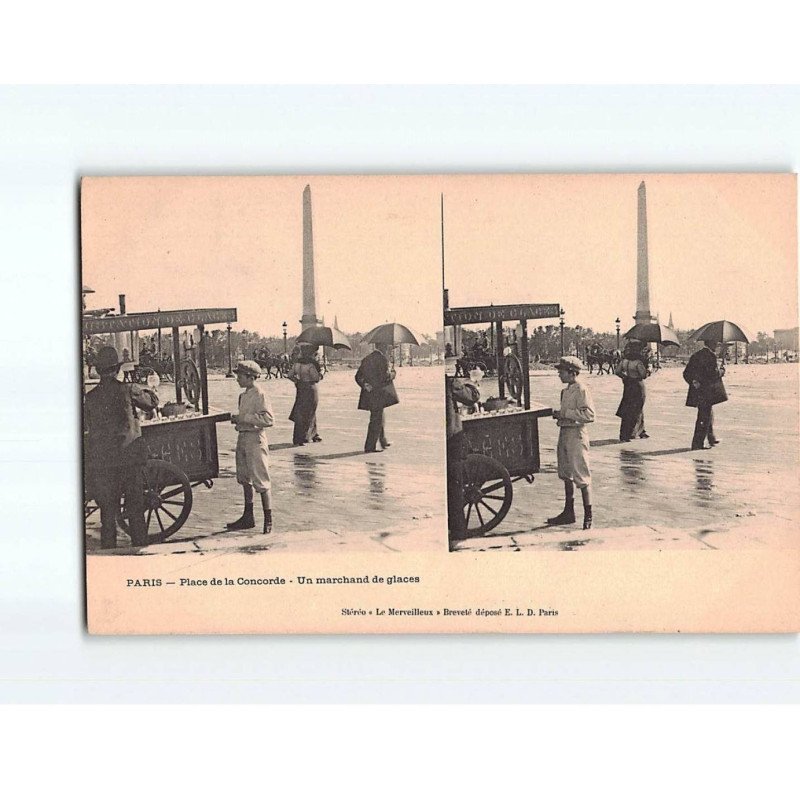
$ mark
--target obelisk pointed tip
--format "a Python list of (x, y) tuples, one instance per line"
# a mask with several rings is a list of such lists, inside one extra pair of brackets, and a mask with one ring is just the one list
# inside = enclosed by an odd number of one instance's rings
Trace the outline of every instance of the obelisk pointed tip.
[(312, 208), (310, 185), (306, 185), (303, 194), (303, 246), (302, 250), (303, 272), (303, 281), (302, 316), (300, 321), (303, 329), (318, 324), (316, 312), (316, 300), (313, 246)]
[(640, 191), (645, 189), (645, 182), (646, 181), (642, 180), (639, 185), (639, 189)]

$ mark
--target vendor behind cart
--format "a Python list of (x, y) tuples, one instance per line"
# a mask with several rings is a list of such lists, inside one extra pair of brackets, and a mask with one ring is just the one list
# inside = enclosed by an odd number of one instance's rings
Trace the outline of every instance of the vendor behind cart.
[(141, 431), (136, 408), (150, 412), (157, 408), (158, 398), (154, 392), (134, 384), (124, 384), (117, 379), (122, 363), (115, 348), (108, 346), (100, 349), (93, 363), (100, 376), (100, 384), (86, 395), (84, 413), (86, 435), (86, 458), (88, 487), (98, 504), (101, 514), (101, 548), (114, 548), (117, 544), (116, 519), (120, 509), (120, 500), (124, 497), (131, 539), (134, 546), (144, 546), (148, 543), (144, 513), (144, 468), (147, 458), (147, 448), (141, 436)]
[(448, 524), (451, 539), (461, 539), (466, 535), (466, 522), (464, 518), (464, 507), (463, 474), (467, 448), (458, 406), (458, 402), (473, 410), (479, 402), (480, 392), (475, 385), (461, 379), (445, 375), (446, 398), (447, 480)]

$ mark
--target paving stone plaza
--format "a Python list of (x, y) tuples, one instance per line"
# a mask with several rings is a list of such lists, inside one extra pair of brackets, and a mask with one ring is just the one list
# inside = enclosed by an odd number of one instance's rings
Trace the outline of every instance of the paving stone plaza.
[[(619, 443), (619, 420), (615, 415), (622, 384), (616, 376), (582, 376), (594, 397), (597, 421), (589, 426), (594, 493), (594, 529), (584, 532), (579, 525), (548, 528), (545, 519), (559, 512), (563, 504), (563, 489), (556, 471), (557, 426), (543, 419), (540, 426), (542, 470), (531, 487), (523, 481), (515, 483), (513, 505), (500, 526), (483, 537), (470, 539), (455, 545), (457, 550), (549, 549), (623, 549), (796, 547), (800, 508), (800, 487), (797, 482), (798, 452), (798, 364), (738, 365), (729, 365), (725, 379), (730, 401), (715, 407), (715, 429), (722, 443), (710, 450), (690, 451), (696, 409), (685, 408), (686, 386), (679, 367), (665, 367), (646, 380), (645, 426), (651, 438)], [(531, 399), (538, 404), (557, 405), (561, 386), (554, 370), (531, 373)], [(496, 383), (483, 380), (482, 391), (485, 397), (496, 392)]]
[[(443, 368), (435, 366), (398, 367), (395, 385), (401, 402), (386, 412), (386, 431), (392, 445), (387, 451), (367, 454), (363, 450), (369, 413), (357, 410), (358, 390), (352, 369), (329, 371), (319, 386), (318, 428), (323, 442), (292, 447), (292, 424), (288, 418), (294, 399), (294, 383), (284, 379), (262, 380), (276, 416), (275, 426), (268, 430), (275, 525), (275, 533), (266, 540), (260, 532), (228, 533), (224, 526), (241, 514), (242, 492), (235, 475), (236, 432), (230, 422), (217, 425), (221, 474), (210, 490), (201, 486), (194, 488), (192, 512), (183, 528), (167, 542), (140, 549), (141, 554), (264, 549), (321, 552), (344, 549), (415, 552), (446, 549), (443, 405)], [(215, 410), (235, 411), (240, 390), (235, 381), (216, 374), (209, 378), (210, 403)], [(87, 550), (99, 552), (99, 514), (87, 520)], [(173, 387), (164, 384), (159, 392), (168, 398)], [(120, 534), (120, 543), (125, 551), (128, 537)]]
[[(583, 376), (595, 399), (598, 420), (590, 426), (595, 528), (585, 533), (579, 526), (548, 527), (544, 521), (562, 506), (562, 484), (556, 473), (556, 425), (545, 418), (540, 426), (542, 469), (532, 486), (523, 481), (514, 484), (514, 501), (506, 519), (491, 533), (455, 544), (456, 551), (545, 549), (549, 550), (796, 547), (800, 518), (800, 490), (796, 478), (798, 466), (798, 365), (729, 365), (726, 380), (730, 400), (716, 408), (715, 426), (722, 443), (711, 450), (693, 452), (689, 448), (695, 412), (684, 405), (686, 386), (677, 367), (665, 367), (647, 380), (646, 426), (651, 438), (623, 444), (618, 442), (619, 421), (615, 414), (622, 383), (615, 376)], [(400, 367), (397, 382), (401, 403), (389, 410), (387, 430), (393, 446), (383, 453), (362, 453), (368, 414), (356, 410), (357, 393), (352, 370), (330, 371), (320, 386), (319, 426), (322, 443), (292, 448), (289, 414), (295, 392), (291, 381), (265, 381), (277, 420), (270, 433), (276, 532), (267, 542), (259, 532), (227, 533), (224, 524), (239, 515), (242, 494), (235, 477), (234, 455), (236, 435), (231, 424), (218, 425), (221, 474), (211, 489), (196, 487), (190, 519), (172, 540), (140, 550), (142, 554), (189, 552), (274, 550), (293, 551), (441, 551), (446, 549), (444, 439), (442, 420), (442, 367)], [(531, 372), (532, 401), (549, 406), (557, 402), (561, 386), (553, 370)], [(213, 407), (234, 410), (239, 390), (234, 381), (217, 375), (208, 382)], [(99, 522), (93, 515), (87, 523), (87, 549), (99, 552)], [(496, 384), (485, 378), (481, 387), (484, 398), (496, 392)], [(125, 535), (120, 537), (121, 550), (130, 552)]]

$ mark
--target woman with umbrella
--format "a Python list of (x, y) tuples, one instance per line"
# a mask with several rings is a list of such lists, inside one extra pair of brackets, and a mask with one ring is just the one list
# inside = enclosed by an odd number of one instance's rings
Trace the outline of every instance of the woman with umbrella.
[(316, 422), (316, 411), (318, 403), (318, 392), (317, 385), (322, 378), (322, 371), (316, 357), (318, 346), (351, 349), (348, 338), (335, 327), (319, 326), (312, 326), (305, 329), (297, 339), (297, 350), (293, 355), (293, 366), (289, 377), (296, 385), (296, 398), (289, 419), (294, 422), (293, 441), (294, 446), (302, 446), (309, 442), (318, 442), (323, 441), (318, 434)]
[(621, 418), (619, 442), (630, 442), (634, 437), (649, 438), (644, 426), (643, 409), (646, 397), (644, 381), (647, 377), (648, 373), (643, 353), (644, 344), (631, 338), (627, 343), (623, 352), (623, 357), (614, 373), (623, 380), (623, 394), (616, 415)]
[(321, 438), (318, 434), (316, 422), (316, 411), (318, 404), (318, 390), (317, 386), (322, 376), (315, 357), (316, 345), (302, 344), (295, 359), (289, 378), (295, 383), (296, 391), (296, 398), (289, 419), (294, 422), (293, 441), (294, 446), (302, 446), (309, 442), (320, 442)]
[(675, 331), (669, 327), (658, 322), (641, 323), (635, 325), (624, 335), (628, 343), (615, 373), (623, 380), (623, 395), (616, 414), (621, 418), (620, 442), (630, 442), (634, 437), (649, 438), (644, 427), (643, 409), (646, 397), (644, 381), (650, 373), (648, 366), (649, 356), (649, 343), (678, 346), (679, 339)]

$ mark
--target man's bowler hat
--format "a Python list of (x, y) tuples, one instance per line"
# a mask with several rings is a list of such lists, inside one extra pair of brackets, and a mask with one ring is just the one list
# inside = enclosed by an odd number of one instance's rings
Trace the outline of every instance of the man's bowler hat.
[(109, 371), (114, 368), (118, 368), (121, 364), (117, 350), (111, 346), (104, 346), (99, 350), (95, 359), (94, 365), (98, 372), (102, 372)]

